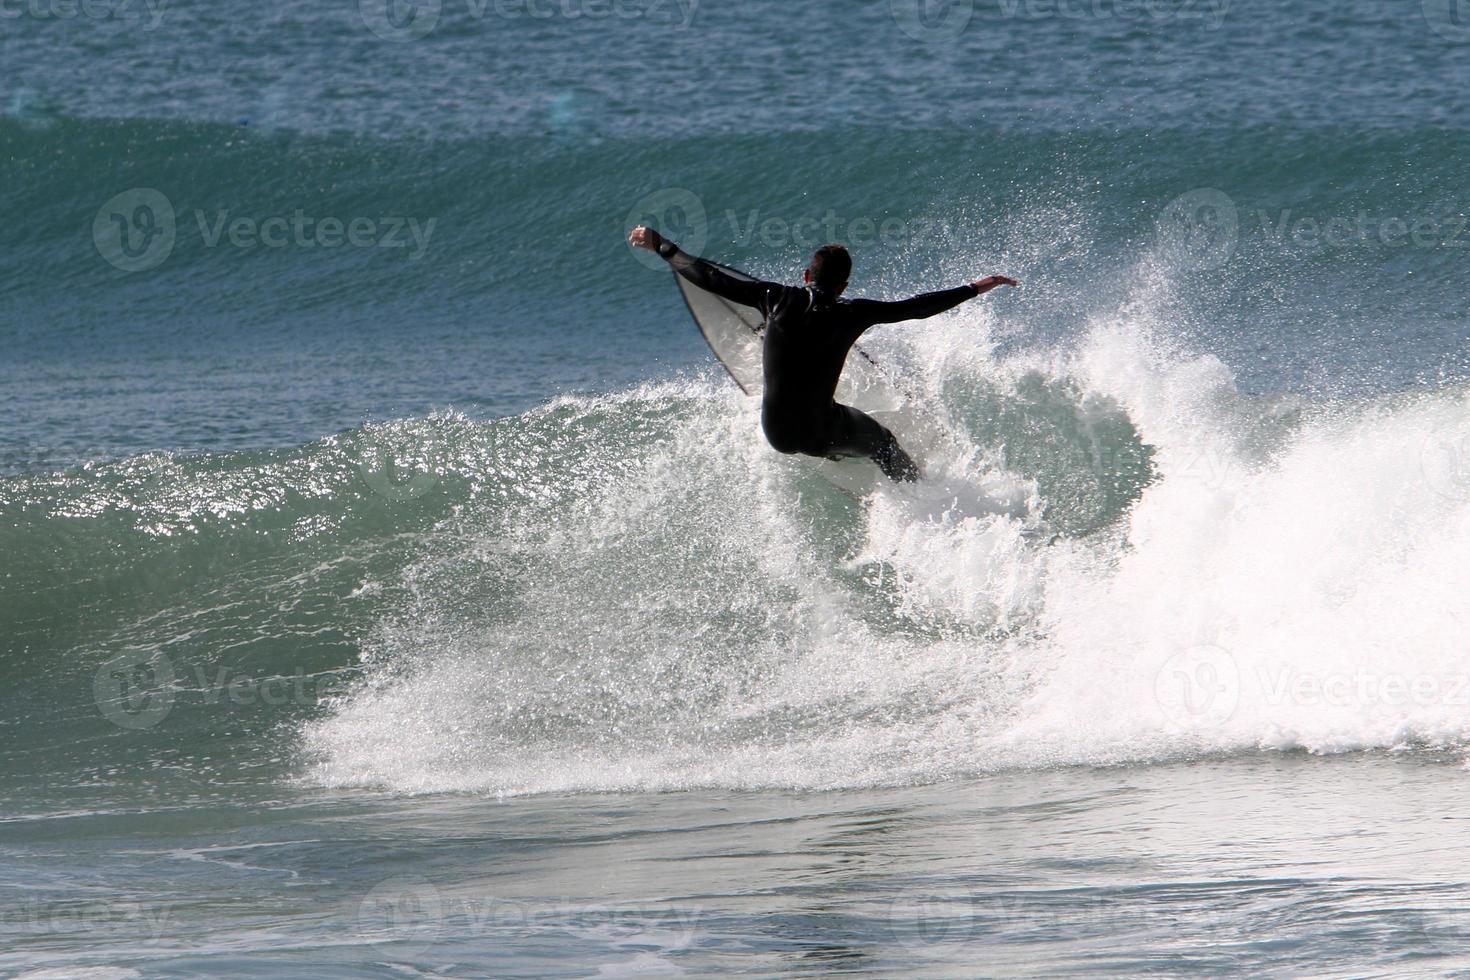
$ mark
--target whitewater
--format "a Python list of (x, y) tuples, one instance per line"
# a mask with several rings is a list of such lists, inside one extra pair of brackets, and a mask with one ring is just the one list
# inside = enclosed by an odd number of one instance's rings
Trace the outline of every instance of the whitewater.
[[(592, 401), (565, 400), (518, 420), (538, 447), (538, 487), (513, 504), (483, 469), (476, 493), (496, 505), (456, 519), (456, 549), (413, 566), (413, 615), (374, 637), (365, 685), (305, 732), (316, 780), (410, 791), (544, 792), (900, 785), (1018, 767), (1138, 763), (1256, 751), (1461, 750), (1465, 742), (1462, 622), (1470, 595), (1463, 562), (1470, 490), (1460, 454), (1469, 433), (1463, 391), (1314, 405), (1242, 397), (1220, 361), (1169, 351), (1146, 318), (1100, 321), (1072, 353), (993, 359), (977, 311), (891, 333), (936, 400), (950, 390), (954, 425), (975, 430), (964, 409), (982, 403), (1003, 421), (1042, 391), (1053, 417), (1028, 419), (1030, 431), (977, 434), (934, 487), (882, 489), (858, 506), (762, 445), (753, 407), (726, 381), (647, 387)], [(965, 516), (955, 480), (991, 486), (1000, 478), (1028, 489), (1033, 517)], [(558, 460), (558, 434), (585, 428), (615, 438)], [(1039, 539), (1028, 523), (1069, 530)]]

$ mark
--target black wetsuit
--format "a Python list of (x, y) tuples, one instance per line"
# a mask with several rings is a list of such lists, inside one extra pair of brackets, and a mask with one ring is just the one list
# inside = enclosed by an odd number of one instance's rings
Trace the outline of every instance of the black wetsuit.
[(835, 402), (835, 390), (848, 353), (857, 340), (871, 325), (932, 317), (980, 294), (974, 286), (968, 285), (893, 302), (839, 299), (815, 286), (796, 287), (770, 282), (740, 280), (665, 241), (658, 250), (685, 279), (730, 301), (759, 310), (764, 317), (762, 428), (770, 445), (780, 452), (831, 458), (870, 456), (891, 479), (908, 482), (918, 478), (918, 469), (887, 429), (862, 411)]

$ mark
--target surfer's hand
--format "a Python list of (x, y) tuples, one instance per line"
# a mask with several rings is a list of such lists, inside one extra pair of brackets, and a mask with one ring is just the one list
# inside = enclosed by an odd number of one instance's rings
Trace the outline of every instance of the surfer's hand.
[(1019, 282), (1012, 278), (999, 275), (993, 275), (976, 281), (971, 284), (977, 291), (977, 296), (982, 295), (1001, 285), (1013, 287), (1019, 287)]
[(663, 239), (656, 230), (640, 225), (632, 230), (628, 240), (630, 245), (635, 248), (641, 248), (651, 251), (657, 251)]

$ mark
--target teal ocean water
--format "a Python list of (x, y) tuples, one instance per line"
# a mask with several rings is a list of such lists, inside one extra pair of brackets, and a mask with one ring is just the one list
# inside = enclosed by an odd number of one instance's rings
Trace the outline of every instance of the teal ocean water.
[[(692, 0), (242, 4), (0, 3), (0, 854), (0, 973), (27, 977), (1235, 974), (1442, 975), (1470, 969), (1465, 835), (1470, 599), (1470, 200), (1470, 12), (1455, 2), (870, 2), (797, 8), (765, 0), (718, 6)], [(924, 486), (851, 499), (761, 441), (756, 412), (713, 362), (668, 277), (622, 241), (636, 222), (652, 221), (687, 247), (772, 278), (795, 278), (816, 245), (850, 244), (856, 294), (888, 298), (1002, 272), (1024, 283), (934, 320), (874, 330), (869, 347), (914, 385), (960, 441)], [(963, 503), (1001, 484), (1025, 512), (980, 517)]]

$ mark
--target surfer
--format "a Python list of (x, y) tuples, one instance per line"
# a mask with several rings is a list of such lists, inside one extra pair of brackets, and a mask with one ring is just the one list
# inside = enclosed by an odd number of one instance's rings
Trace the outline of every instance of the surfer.
[(918, 479), (919, 469), (889, 430), (865, 413), (835, 401), (836, 388), (849, 351), (861, 335), (872, 325), (932, 317), (1002, 285), (1019, 286), (1013, 278), (993, 275), (962, 286), (892, 302), (843, 298), (853, 263), (847, 250), (839, 244), (820, 247), (803, 275), (803, 287), (732, 277), (711, 263), (683, 252), (653, 229), (641, 225), (630, 232), (630, 245), (656, 252), (688, 281), (729, 301), (757, 309), (764, 318), (762, 428), (769, 444), (780, 453), (828, 458), (869, 457), (890, 479), (908, 483)]

